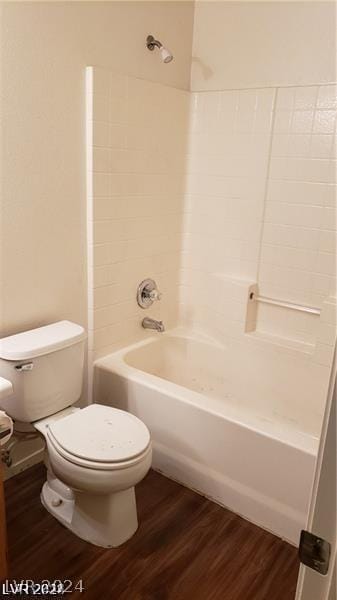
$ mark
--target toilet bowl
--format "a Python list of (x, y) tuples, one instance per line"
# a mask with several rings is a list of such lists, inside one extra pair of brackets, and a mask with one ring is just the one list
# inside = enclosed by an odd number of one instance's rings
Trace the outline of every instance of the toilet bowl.
[(152, 452), (149, 432), (145, 425), (136, 417), (124, 411), (97, 404), (93, 404), (83, 409), (69, 409), (33, 424), (46, 440), (46, 463), (48, 471), (47, 479), (41, 493), (41, 500), (46, 509), (62, 523), (82, 539), (103, 547), (117, 547), (131, 537), (137, 529), (138, 525), (134, 486), (143, 479), (151, 466)]
[(117, 547), (132, 536), (138, 526), (134, 486), (146, 475), (150, 467), (152, 452), (149, 432), (145, 424), (132, 414), (96, 403), (81, 409), (73, 407), (81, 397), (83, 378), (86, 334), (82, 326), (66, 321), (62, 321), (0, 339), (0, 374), (10, 382), (10, 392), (0, 399), (0, 407), (17, 423), (29, 424), (44, 436), (46, 443), (45, 462), (48, 470), (47, 479), (41, 493), (41, 500), (46, 509), (62, 523), (82, 539), (103, 547)]

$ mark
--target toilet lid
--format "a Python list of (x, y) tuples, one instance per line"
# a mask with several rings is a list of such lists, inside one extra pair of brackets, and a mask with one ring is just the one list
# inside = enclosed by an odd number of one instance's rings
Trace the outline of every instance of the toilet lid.
[(110, 463), (129, 460), (142, 453), (148, 446), (150, 442), (150, 434), (144, 423), (135, 416), (127, 412), (110, 407), (97, 404), (93, 404), (57, 421), (50, 423), (48, 432), (65, 451), (72, 455), (89, 461)]

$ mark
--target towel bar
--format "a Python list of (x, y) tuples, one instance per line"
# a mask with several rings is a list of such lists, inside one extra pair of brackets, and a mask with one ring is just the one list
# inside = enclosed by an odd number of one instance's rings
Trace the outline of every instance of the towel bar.
[(319, 308), (306, 306), (294, 303), (284, 301), (262, 296), (256, 295), (253, 292), (250, 296), (250, 300), (254, 300), (257, 302), (278, 306), (311, 314), (320, 315), (321, 311)]

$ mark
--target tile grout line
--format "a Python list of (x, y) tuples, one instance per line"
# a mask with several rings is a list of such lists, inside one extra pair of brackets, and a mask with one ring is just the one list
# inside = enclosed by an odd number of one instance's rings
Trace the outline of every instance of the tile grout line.
[(259, 283), (260, 270), (261, 264), (262, 250), (262, 246), (264, 230), (265, 223), (266, 207), (269, 188), (270, 176), (272, 153), (272, 149), (274, 133), (274, 128), (276, 116), (276, 111), (278, 96), (278, 89), (280, 88), (275, 88), (274, 100), (273, 103), (272, 120), (270, 132), (270, 136), (268, 152), (268, 159), (266, 173), (266, 179), (264, 189), (264, 194), (263, 211), (261, 217), (261, 224), (259, 240), (259, 250), (257, 260), (256, 280), (257, 286)]
[(269, 89), (273, 89), (276, 91), (280, 89), (303, 88), (321, 86), (327, 86), (337, 85), (337, 81), (332, 81), (328, 82), (295, 84), (287, 84), (281, 85), (277, 84), (271, 85), (265, 85), (249, 87), (234, 87), (230, 88), (208, 89), (202, 89), (190, 90), (190, 93), (204, 93), (217, 92), (244, 91), (256, 90)]

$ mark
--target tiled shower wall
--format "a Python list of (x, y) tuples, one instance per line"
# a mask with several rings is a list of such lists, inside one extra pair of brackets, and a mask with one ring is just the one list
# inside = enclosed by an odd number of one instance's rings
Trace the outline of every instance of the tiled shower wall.
[[(238, 375), (249, 389), (253, 403), (259, 381), (263, 381), (263, 391), (272, 401), (279, 396), (280, 406), (289, 401), (295, 414), (308, 416), (313, 431), (317, 431), (325, 401), (336, 334), (336, 270), (335, 255), (336, 233), (336, 190), (335, 179), (337, 94), (335, 86), (310, 87), (193, 93), (191, 99), (190, 132), (184, 242), (181, 283), (181, 315), (183, 323), (213, 337), (228, 347), (239, 348), (241, 359)], [(260, 295), (323, 309), (320, 316), (250, 301), (249, 296), (252, 291)], [(248, 370), (256, 384), (253, 388), (246, 375)]]
[[(261, 257), (258, 278), (261, 292), (267, 296), (287, 299), (296, 303), (321, 308), (325, 299), (334, 294), (336, 287), (336, 161), (336, 126), (337, 92), (335, 85), (278, 89), (270, 164), (261, 249)], [(295, 337), (308, 343), (315, 343), (318, 334), (319, 319), (302, 313), (261, 305), (259, 309), (259, 325), (261, 329)]]
[[(178, 294), (185, 182), (185, 163), (188, 126), (189, 94), (181, 90), (130, 77), (113, 75), (110, 71), (94, 67), (87, 69), (87, 137), (89, 276), (89, 347), (95, 358), (139, 339), (148, 334), (141, 326), (141, 319), (148, 314), (157, 319), (163, 319), (167, 328), (176, 325), (178, 318)], [(147, 277), (154, 278), (163, 294), (162, 300), (152, 306), (150, 313), (138, 307), (135, 298), (138, 284)]]
[(275, 90), (263, 90), (193, 93), (192, 98), (187, 190), (187, 208), (183, 259), (181, 299), (184, 320), (193, 326), (199, 326), (221, 338), (242, 329), (242, 320), (245, 316), (247, 301), (246, 290), (233, 282), (243, 279), (254, 284), (257, 277), (271, 136)]
[[(150, 335), (140, 327), (144, 314), (164, 320), (167, 329), (179, 324), (201, 330), (222, 342), (241, 344), (243, 360), (256, 361), (256, 370), (270, 371), (270, 393), (274, 393), (276, 372), (291, 373), (311, 373), (305, 384), (307, 397), (319, 414), (322, 406), (318, 398), (317, 385), (324, 399), (335, 336), (335, 155), (336, 86), (328, 86), (190, 93), (138, 79), (114, 75), (102, 69), (92, 68), (88, 70), (88, 165), (89, 311), (90, 345), (93, 359)], [(163, 294), (162, 300), (146, 312), (136, 306), (135, 295), (138, 283), (147, 276), (155, 278)], [(257, 288), (259, 294), (323, 309), (321, 317), (249, 301), (249, 293)], [(303, 376), (292, 390), (293, 398), (303, 397)], [(284, 395), (283, 378), (280, 374), (279, 393)], [(284, 370), (279, 368), (282, 355)]]
[[(184, 318), (189, 324), (203, 328), (218, 336), (232, 336), (245, 330), (248, 285), (258, 282), (260, 294), (300, 304), (321, 308), (324, 301), (334, 295), (336, 286), (335, 246), (336, 242), (335, 186), (336, 146), (336, 116), (337, 102), (336, 85), (290, 88), (193, 93), (192, 98), (188, 170), (187, 199), (181, 296)], [(319, 319), (312, 315), (260, 304), (256, 318), (256, 330), (297, 342), (310, 352), (317, 343)]]

